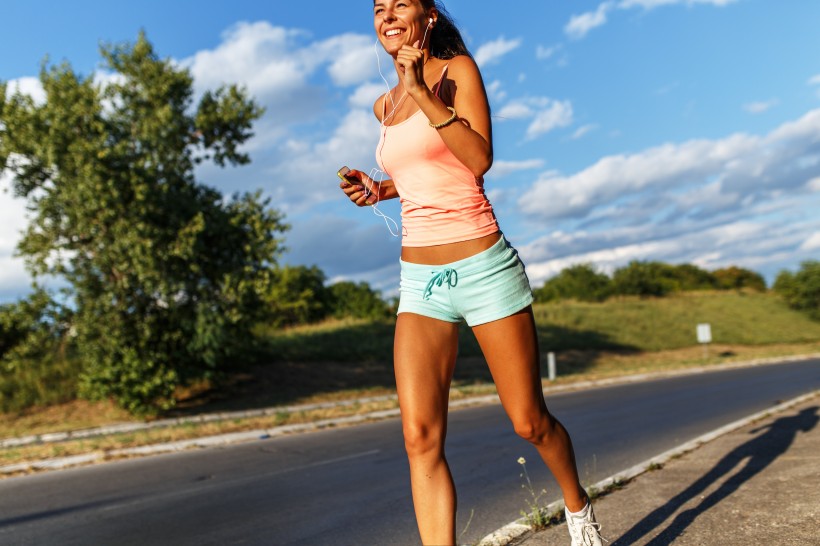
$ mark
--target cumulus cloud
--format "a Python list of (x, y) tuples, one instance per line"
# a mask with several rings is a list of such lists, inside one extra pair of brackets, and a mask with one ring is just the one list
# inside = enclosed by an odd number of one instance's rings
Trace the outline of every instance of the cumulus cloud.
[(519, 47), (521, 44), (521, 39), (506, 40), (503, 36), (495, 40), (482, 45), (475, 51), (474, 58), (476, 63), (481, 67), (483, 67), (498, 61), (505, 55)]
[(552, 226), (551, 233), (521, 248), (535, 283), (572, 264), (591, 261), (602, 267), (617, 267), (635, 258), (694, 263), (707, 267), (720, 267), (734, 263), (774, 276), (777, 262), (808, 258), (815, 251), (820, 226), (820, 146), (820, 108), (779, 126), (766, 135), (735, 134), (719, 140), (696, 140), (653, 147), (637, 153), (607, 156), (571, 176), (552, 171), (541, 174), (534, 184), (520, 195), (517, 206), (530, 216), (534, 231), (545, 224)]
[(526, 138), (531, 140), (558, 128), (571, 125), (573, 121), (573, 109), (570, 101), (562, 101), (544, 97), (530, 97), (511, 101), (499, 110), (497, 116), (498, 120), (515, 119), (532, 119), (526, 130)]
[(503, 178), (515, 172), (538, 169), (543, 168), (545, 161), (542, 159), (528, 159), (530, 160), (510, 161), (500, 160), (494, 161), (491, 171), (488, 174), (489, 177), (498, 178)]
[(820, 249), (820, 231), (818, 231), (809, 236), (801, 245), (799, 249), (809, 251), (814, 251)]
[(314, 42), (306, 32), (274, 26), (265, 21), (251, 23), (243, 21), (232, 26), (223, 33), (221, 42), (215, 49), (203, 50), (180, 62), (191, 70), (198, 90), (213, 89), (226, 83), (236, 83), (246, 86), (250, 94), (267, 107), (268, 126), (264, 121), (259, 125), (264, 129), (315, 118), (318, 111), (317, 107), (326, 91), (325, 86), (312, 81), (323, 69), (334, 85), (341, 87), (349, 87), (369, 81), (377, 75), (372, 39), (367, 36), (349, 33)]
[(780, 102), (776, 99), (771, 99), (767, 101), (755, 101), (744, 104), (743, 107), (747, 112), (754, 114), (758, 114), (763, 113), (769, 110), (778, 104)]
[(36, 104), (43, 104), (45, 101), (45, 92), (39, 79), (34, 77), (24, 77), (7, 81), (7, 97), (17, 92), (31, 97)]
[(642, 200), (652, 211), (658, 208), (649, 203), (656, 193), (671, 190), (679, 192), (686, 188), (698, 187), (717, 181), (720, 195), (735, 200), (761, 199), (777, 189), (796, 188), (820, 173), (820, 110), (814, 110), (796, 121), (783, 124), (765, 137), (737, 133), (722, 140), (694, 140), (678, 144), (667, 144), (629, 155), (616, 155), (605, 157), (583, 171), (567, 176), (552, 174), (540, 177), (518, 202), (526, 213), (544, 219), (586, 216), (601, 206), (619, 200)]
[(564, 31), (571, 39), (579, 39), (584, 37), (588, 32), (597, 27), (604, 25), (607, 21), (607, 14), (611, 11), (614, 6), (614, 2), (604, 2), (594, 11), (583, 13), (579, 15), (573, 15), (565, 26)]
[(14, 197), (9, 190), (11, 183), (9, 175), (0, 175), (0, 216), (3, 220), (0, 224), (0, 302), (15, 299), (29, 290), (30, 278), (24, 267), (23, 260), (14, 256), (16, 246), (27, 224), (25, 202)]
[(605, 25), (608, 19), (608, 15), (615, 9), (624, 10), (639, 8), (647, 11), (666, 6), (679, 5), (691, 6), (700, 4), (721, 7), (734, 3), (738, 0), (621, 0), (620, 2), (610, 1), (603, 2), (593, 11), (586, 12), (579, 15), (573, 15), (565, 26), (564, 31), (570, 38), (577, 39), (584, 38), (592, 29)]

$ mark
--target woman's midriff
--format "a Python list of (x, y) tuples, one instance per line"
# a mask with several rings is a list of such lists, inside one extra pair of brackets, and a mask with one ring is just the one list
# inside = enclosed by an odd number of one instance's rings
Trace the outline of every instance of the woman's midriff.
[(502, 237), (499, 231), (491, 234), (475, 239), (453, 243), (422, 247), (402, 247), (401, 258), (405, 262), (428, 265), (443, 265), (464, 259), (472, 256), (490, 248)]

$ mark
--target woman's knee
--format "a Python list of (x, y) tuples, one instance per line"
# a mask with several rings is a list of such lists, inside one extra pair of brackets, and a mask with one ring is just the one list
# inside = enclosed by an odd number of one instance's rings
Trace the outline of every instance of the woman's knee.
[(553, 435), (557, 424), (554, 418), (548, 412), (525, 416), (513, 420), (514, 429), (517, 435), (531, 443), (538, 445), (543, 445), (548, 443)]
[(440, 427), (422, 423), (406, 423), (402, 425), (405, 444), (405, 448), (409, 457), (439, 456), (443, 456), (444, 436), (444, 430)]

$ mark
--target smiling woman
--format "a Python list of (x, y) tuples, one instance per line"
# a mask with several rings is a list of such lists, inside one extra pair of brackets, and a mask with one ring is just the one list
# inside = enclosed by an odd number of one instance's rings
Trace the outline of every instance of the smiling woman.
[(566, 430), (548, 411), (540, 387), (539, 352), (531, 304), (533, 300), (529, 282), (519, 255), (502, 235), (492, 206), (484, 191), (484, 176), (493, 163), (492, 130), (487, 95), (480, 73), (459, 32), (439, 1), (427, 0), (376, 0), (373, 5), (374, 29), (381, 45), (393, 59), (399, 83), (378, 98), (373, 109), (382, 129), (375, 157), (387, 177), (371, 177), (358, 170), (342, 169), (340, 188), (359, 207), (376, 205), (380, 200), (399, 197), (402, 205), (402, 236), (400, 297), (394, 347), (394, 366), (417, 523), (423, 544), (455, 544), (456, 491), (444, 453), (449, 393), (457, 352), (459, 323), (465, 321), (473, 330), (492, 373), (501, 401), (517, 433), (535, 446), (555, 476), (564, 495), (572, 544), (601, 545), (601, 539), (588, 496), (579, 481), (572, 445)]

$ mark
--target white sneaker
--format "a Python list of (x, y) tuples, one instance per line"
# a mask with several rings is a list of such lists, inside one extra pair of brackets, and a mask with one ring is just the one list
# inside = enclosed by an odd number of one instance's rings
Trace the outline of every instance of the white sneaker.
[(565, 508), (565, 514), (569, 532), (572, 540), (571, 546), (602, 546), (602, 538), (600, 534), (600, 524), (596, 521), (593, 510), (592, 505), (588, 503), (586, 507), (581, 511), (574, 514)]

